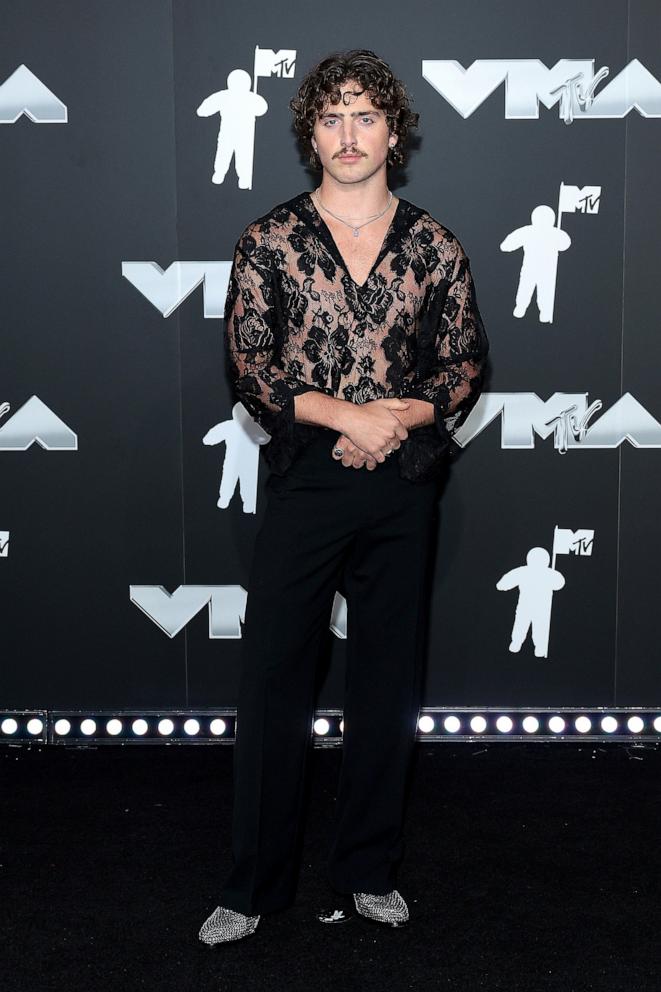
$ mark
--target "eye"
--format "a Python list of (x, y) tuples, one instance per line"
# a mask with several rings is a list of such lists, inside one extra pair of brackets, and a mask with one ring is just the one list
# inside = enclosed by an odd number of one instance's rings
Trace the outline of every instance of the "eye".
[(327, 118), (323, 123), (324, 126), (334, 123), (339, 119), (337, 118)]
[(373, 124), (374, 122), (373, 118), (369, 117), (364, 117), (362, 118), (361, 118), (363, 122), (367, 121), (369, 124)]

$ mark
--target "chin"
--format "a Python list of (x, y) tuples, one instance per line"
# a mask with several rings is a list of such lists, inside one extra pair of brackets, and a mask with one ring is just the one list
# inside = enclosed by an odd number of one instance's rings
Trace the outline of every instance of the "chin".
[(337, 168), (334, 162), (333, 167), (326, 170), (337, 181), (341, 183), (354, 183), (367, 177), (370, 173), (368, 169), (358, 168), (355, 165), (350, 168)]

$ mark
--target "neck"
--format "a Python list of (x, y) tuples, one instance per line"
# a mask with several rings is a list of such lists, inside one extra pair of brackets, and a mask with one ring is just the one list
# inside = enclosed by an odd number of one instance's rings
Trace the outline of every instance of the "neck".
[(386, 181), (385, 169), (363, 181), (352, 183), (343, 183), (337, 181), (324, 169), (323, 179), (319, 186), (318, 194), (324, 206), (336, 213), (348, 219), (358, 219), (381, 212), (388, 203), (389, 191)]

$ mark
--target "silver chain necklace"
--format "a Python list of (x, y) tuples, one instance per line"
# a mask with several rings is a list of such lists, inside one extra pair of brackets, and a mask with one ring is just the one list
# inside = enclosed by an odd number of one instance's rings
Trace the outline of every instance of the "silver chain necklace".
[(352, 229), (353, 237), (359, 237), (360, 229), (370, 223), (384, 215), (390, 207), (392, 201), (393, 195), (392, 191), (389, 191), (389, 197), (387, 205), (381, 212), (371, 216), (365, 221), (358, 225), (354, 225), (348, 222), (343, 218), (333, 212), (323, 204), (319, 196), (319, 189), (315, 189), (316, 198), (319, 204), (326, 212)]

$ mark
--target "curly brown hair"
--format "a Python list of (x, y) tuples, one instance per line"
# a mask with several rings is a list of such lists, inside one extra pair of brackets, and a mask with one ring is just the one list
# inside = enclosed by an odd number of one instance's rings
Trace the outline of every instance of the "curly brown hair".
[(295, 97), (290, 100), (289, 106), (294, 116), (294, 128), (304, 154), (308, 156), (308, 162), (314, 168), (321, 168), (321, 162), (311, 143), (315, 123), (318, 115), (324, 111), (329, 103), (338, 103), (341, 98), (340, 86), (350, 80), (355, 80), (361, 85), (375, 107), (385, 112), (386, 120), (390, 133), (398, 135), (398, 142), (388, 150), (387, 165), (403, 165), (407, 157), (406, 145), (409, 129), (418, 125), (419, 114), (410, 109), (411, 98), (402, 82), (396, 78), (387, 63), (370, 50), (356, 49), (345, 52), (337, 52), (328, 56), (305, 75)]

